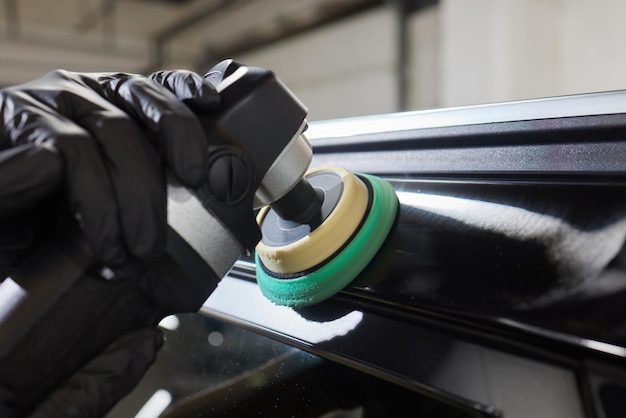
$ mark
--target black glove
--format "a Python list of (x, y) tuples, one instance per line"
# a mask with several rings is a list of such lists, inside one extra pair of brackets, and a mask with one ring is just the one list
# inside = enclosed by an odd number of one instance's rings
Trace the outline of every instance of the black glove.
[[(219, 97), (213, 87), (196, 74), (180, 71), (155, 73), (150, 78), (126, 74), (81, 74), (57, 71), (35, 81), (0, 91), (0, 268), (9, 271), (31, 253), (50, 231), (58, 213), (68, 209), (79, 220), (88, 242), (99, 261), (112, 266), (120, 266), (129, 258), (150, 262), (162, 253), (165, 245), (166, 209), (165, 166), (186, 186), (198, 186), (205, 180), (208, 146), (195, 113), (208, 112), (217, 105)], [(73, 404), (79, 416), (101, 416), (134, 386), (153, 360), (160, 345), (160, 333), (154, 327), (163, 313), (141, 286), (141, 280), (107, 282), (87, 271), (24, 337), (12, 351), (0, 360), (0, 415), (23, 416), (34, 410), (49, 417), (69, 415)]]
[(95, 418), (104, 416), (114, 405), (117, 401), (130, 392), (141, 379), (146, 370), (153, 363), (155, 354), (162, 345), (163, 341), (162, 333), (158, 330), (150, 327), (133, 330), (119, 338), (94, 359), (73, 375), (42, 402), (27, 418), (52, 418), (56, 417), (71, 418)]
[[(198, 186), (205, 180), (208, 155), (206, 140), (195, 114), (174, 95), (172, 91), (197, 112), (208, 111), (218, 103), (219, 97), (212, 86), (193, 73), (185, 72), (160, 72), (151, 76), (152, 80), (138, 75), (105, 73), (80, 74), (63, 71), (55, 71), (35, 81), (0, 91), (0, 220), (34, 208), (58, 190), (62, 190), (71, 211), (82, 225), (87, 240), (99, 260), (106, 265), (119, 266), (130, 256), (143, 261), (151, 261), (164, 251), (166, 230), (166, 185), (160, 151), (167, 165), (183, 185)], [(18, 262), (21, 255), (31, 249), (27, 238), (37, 237), (27, 222), (21, 222), (29, 231), (11, 245), (5, 241), (17, 237), (4, 234), (0, 248), (10, 247), (12, 251), (2, 254), (0, 265), (6, 266)]]

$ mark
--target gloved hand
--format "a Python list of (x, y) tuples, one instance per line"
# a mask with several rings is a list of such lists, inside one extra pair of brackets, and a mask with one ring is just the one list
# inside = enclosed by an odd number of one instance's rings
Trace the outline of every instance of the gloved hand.
[(123, 335), (110, 345), (100, 354), (72, 376), (61, 386), (56, 388), (27, 418), (52, 418), (56, 417), (71, 418), (95, 418), (104, 416), (114, 405), (117, 401), (128, 393), (141, 379), (146, 370), (154, 360), (154, 353), (162, 346), (163, 338), (159, 330), (149, 327), (134, 330)]
[[(201, 127), (190, 107), (196, 112), (207, 112), (218, 103), (219, 97), (212, 86), (193, 73), (185, 72), (158, 72), (149, 77), (119, 73), (95, 73), (85, 74), (55, 71), (35, 81), (0, 91), (0, 220), (34, 208), (57, 191), (62, 190), (72, 212), (82, 225), (86, 238), (98, 260), (107, 265), (119, 266), (130, 256), (143, 261), (151, 261), (163, 252), (165, 245), (166, 223), (166, 186), (161, 153), (167, 166), (183, 185), (200, 186), (206, 177), (207, 143)], [(20, 234), (3, 234), (0, 248), (10, 248), (11, 252), (3, 252), (0, 264), (6, 266), (18, 262), (23, 253), (28, 251), (37, 235), (32, 229), (36, 226), (23, 221), (11, 224), (11, 229), (27, 228)]]
[[(84, 74), (56, 71), (38, 80), (0, 91), (0, 274), (17, 266), (50, 231), (58, 211), (69, 210), (80, 223), (87, 241), (99, 261), (110, 266), (120, 266), (128, 259), (138, 259), (148, 264), (164, 251), (166, 227), (166, 167), (182, 184), (192, 187), (201, 185), (205, 178), (208, 147), (195, 113), (208, 112), (217, 105), (219, 97), (212, 86), (196, 74), (182, 71), (160, 72), (147, 77), (122, 73)], [(101, 416), (134, 386), (154, 359), (160, 345), (160, 334), (154, 327), (163, 313), (134, 281), (107, 282), (86, 272), (27, 334), (14, 350), (0, 360), (0, 415), (23, 416), (39, 406), (38, 412), (50, 417), (67, 415), (72, 404), (79, 405), (79, 416)], [(115, 369), (121, 362), (130, 366)]]

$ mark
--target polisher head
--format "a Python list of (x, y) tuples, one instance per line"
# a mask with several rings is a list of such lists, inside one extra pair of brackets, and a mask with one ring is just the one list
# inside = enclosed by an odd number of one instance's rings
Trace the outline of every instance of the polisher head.
[(262, 209), (257, 218), (264, 239), (256, 246), (257, 281), (263, 294), (276, 304), (296, 307), (309, 306), (329, 298), (345, 287), (362, 272), (378, 252), (392, 228), (398, 211), (398, 201), (393, 187), (381, 178), (365, 174), (354, 174), (339, 166), (326, 166), (312, 170), (305, 176), (318, 193), (323, 193), (324, 199), (315, 222), (303, 224), (282, 219), (269, 206)]

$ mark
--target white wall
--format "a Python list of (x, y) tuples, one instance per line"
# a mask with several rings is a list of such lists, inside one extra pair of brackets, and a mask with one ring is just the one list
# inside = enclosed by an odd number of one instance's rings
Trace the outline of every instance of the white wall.
[(471, 0), (460, 2), (453, 0), (443, 0), (441, 4), (442, 81), (441, 105), (452, 105), (498, 101), (557, 94), (560, 90), (558, 73), (560, 59), (559, 46), (560, 37), (558, 1), (550, 0)]
[[(565, 94), (626, 88), (626, 54), (624, 50), (626, 37), (626, 0), (440, 0), (438, 4), (415, 13), (408, 18), (408, 105), (410, 109), (419, 109), (501, 101)], [(310, 109), (310, 120), (391, 112), (398, 111), (396, 29), (396, 17), (392, 0), (377, 8), (267, 47), (235, 57), (247, 63), (271, 68), (288, 84)], [(25, 41), (16, 45), (0, 38), (0, 74), (4, 83), (10, 84), (38, 77), (50, 69), (64, 67), (79, 71), (142, 71), (148, 61), (149, 49), (124, 44), (125, 49), (142, 52), (108, 55), (96, 48), (73, 51), (31, 45)], [(182, 67), (192, 68), (194, 60), (190, 58)]]
[[(408, 86), (408, 105), (410, 109), (419, 109), (513, 100), (576, 93), (626, 88), (626, 56), (624, 41), (626, 37), (626, 2), (621, 0), (441, 0), (439, 5), (422, 10), (409, 17)], [(395, 12), (389, 3), (374, 10), (260, 50), (237, 57), (246, 62), (272, 68), (311, 109), (311, 120), (397, 111), (395, 28)]]
[(563, 88), (564, 92), (577, 91), (599, 91), (626, 87), (626, 3), (622, 0), (603, 0), (597, 1), (572, 0), (563, 3), (563, 7), (561, 26), (563, 43), (561, 47), (563, 52), (561, 67)]
[(392, 9), (384, 7), (329, 25), (269, 47), (234, 57), (247, 64), (271, 68), (308, 107), (311, 120), (390, 112), (396, 110), (395, 67), (395, 34), (394, 27), (395, 17)]
[(430, 7), (410, 16), (408, 20), (408, 72), (409, 76), (407, 105), (412, 109), (426, 109), (440, 106), (441, 76), (442, 67), (441, 62), (441, 15), (439, 7)]
[(441, 64), (441, 104), (446, 106), (497, 101), (615, 89), (626, 87), (626, 55), (624, 51), (626, 3), (621, 0), (601, 0), (592, 2), (584, 0), (442, 0), (440, 8)]

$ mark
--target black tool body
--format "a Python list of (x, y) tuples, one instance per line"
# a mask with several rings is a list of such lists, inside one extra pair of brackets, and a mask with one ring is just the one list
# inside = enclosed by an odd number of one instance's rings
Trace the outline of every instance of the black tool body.
[[(225, 266), (231, 267), (241, 254), (252, 250), (260, 238), (260, 231), (255, 221), (254, 196), (266, 173), (286, 146), (306, 124), (306, 109), (270, 70), (240, 65), (230, 59), (217, 65), (206, 75), (206, 79), (215, 85), (222, 98), (219, 107), (209, 115), (200, 117), (210, 154), (207, 184), (197, 190), (184, 190), (184, 198), (180, 199), (181, 189), (174, 179), (169, 179), (170, 190), (178, 191), (178, 197), (174, 196), (182, 209), (190, 200), (197, 204), (189, 220), (184, 217), (179, 223), (186, 225), (182, 232), (169, 224), (166, 254), (150, 266), (135, 262), (115, 271), (98, 265), (75, 222), (66, 219), (58, 225), (55, 233), (9, 278), (0, 285), (0, 301), (12, 301), (0, 309), (0, 359), (14, 348), (26, 332), (35, 324), (45, 319), (48, 312), (63, 295), (88, 273), (93, 277), (98, 272), (106, 272), (96, 280), (115, 282), (121, 280), (133, 280), (132, 276), (143, 275), (145, 283), (140, 285), (150, 296), (163, 314), (196, 311), (217, 285), (223, 274)], [(202, 226), (194, 223), (194, 211), (217, 225), (236, 250), (224, 255), (216, 248), (220, 268), (214, 268), (210, 254), (200, 254), (194, 242), (198, 237), (186, 237), (185, 232)], [(220, 236), (203, 238), (209, 242), (215, 237), (216, 246), (220, 245)], [(177, 216), (170, 209), (168, 218)], [(171, 207), (174, 200), (168, 191)]]

